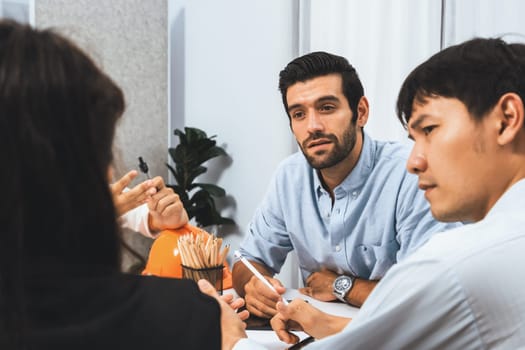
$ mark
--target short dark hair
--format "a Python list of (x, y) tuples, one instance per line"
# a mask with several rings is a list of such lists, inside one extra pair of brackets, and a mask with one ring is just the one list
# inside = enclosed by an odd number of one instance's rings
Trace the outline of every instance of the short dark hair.
[(23, 348), (24, 330), (28, 325), (25, 315), (25, 279), (32, 274), (45, 272), (60, 276), (97, 271), (118, 271), (120, 267), (120, 241), (114, 206), (108, 183), (108, 170), (112, 160), (112, 145), (116, 123), (124, 110), (124, 99), (121, 89), (95, 65), (91, 59), (70, 41), (51, 30), (40, 30), (11, 21), (0, 21), (0, 160), (2, 164), (0, 175), (3, 190), (0, 211), (0, 334), (7, 334), (14, 339), (15, 348)]
[(398, 118), (406, 129), (412, 113), (414, 101), (423, 103), (427, 98), (438, 96), (449, 98), (456, 98), (466, 105), (469, 112), (475, 120), (481, 120), (495, 105), (503, 94), (510, 92), (517, 93), (523, 100), (525, 96), (525, 46), (521, 44), (509, 44), (499, 38), (476, 38), (457, 45), (449, 47), (439, 52), (417, 67), (410, 73), (403, 83), (398, 96), (396, 109)]
[(281, 93), (284, 107), (289, 118), (287, 98), (286, 97), (288, 88), (298, 82), (304, 82), (311, 79), (335, 73), (341, 75), (343, 92), (353, 113), (353, 121), (357, 121), (357, 108), (359, 101), (364, 94), (364, 90), (362, 84), (354, 67), (350, 64), (346, 58), (325, 52), (313, 52), (297, 58), (290, 62), (279, 74), (279, 89)]

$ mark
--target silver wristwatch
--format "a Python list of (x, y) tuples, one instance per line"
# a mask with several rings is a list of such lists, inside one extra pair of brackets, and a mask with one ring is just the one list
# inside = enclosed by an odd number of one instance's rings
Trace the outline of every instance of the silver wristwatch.
[(354, 283), (355, 277), (351, 276), (341, 275), (334, 280), (333, 287), (333, 295), (338, 299), (343, 302), (347, 303), (347, 300), (345, 298), (352, 288)]

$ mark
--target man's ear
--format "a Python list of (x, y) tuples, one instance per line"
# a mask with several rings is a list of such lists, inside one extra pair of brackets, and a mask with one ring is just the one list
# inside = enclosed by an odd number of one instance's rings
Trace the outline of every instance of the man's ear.
[(369, 104), (367, 99), (364, 95), (359, 101), (357, 107), (357, 116), (356, 125), (360, 127), (364, 127), (366, 124), (368, 119), (369, 111)]
[(499, 126), (498, 144), (503, 145), (510, 143), (516, 138), (519, 133), (523, 131), (524, 123), (524, 107), (522, 99), (515, 93), (507, 93), (502, 96), (498, 102), (498, 106), (501, 108), (500, 115), (498, 120)]

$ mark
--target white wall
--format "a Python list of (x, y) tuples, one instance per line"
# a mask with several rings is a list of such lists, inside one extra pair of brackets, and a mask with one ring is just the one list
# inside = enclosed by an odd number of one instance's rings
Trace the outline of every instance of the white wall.
[[(296, 149), (278, 90), (278, 73), (297, 53), (295, 36), (296, 30), (296, 1), (271, 0), (257, 1), (233, 0), (172, 0), (169, 4), (170, 41), (172, 58), (170, 63), (171, 75), (170, 95), (172, 100), (170, 134), (177, 128), (188, 126), (201, 128), (210, 135), (217, 135), (218, 144), (224, 147), (232, 160), (211, 160), (208, 173), (198, 179), (202, 181), (209, 180), (224, 188), (230, 197), (222, 214), (233, 218), (239, 225), (227, 237), (235, 247), (244, 234), (248, 223), (265, 192), (270, 178), (278, 163)], [(177, 140), (170, 136), (173, 146)]]

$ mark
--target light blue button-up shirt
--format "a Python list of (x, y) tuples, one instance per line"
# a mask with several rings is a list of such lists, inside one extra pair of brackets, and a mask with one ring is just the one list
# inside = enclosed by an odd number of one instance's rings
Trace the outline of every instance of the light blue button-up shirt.
[(459, 225), (438, 223), (432, 217), (422, 191), (418, 189), (416, 176), (407, 173), (405, 166), (411, 146), (398, 143), (373, 141), (365, 133), (362, 152), (354, 169), (334, 191), (335, 199), (332, 206), (331, 196), (322, 186), (316, 171), (307, 162), (302, 153), (293, 154), (282, 162), (274, 175), (262, 204), (256, 211), (240, 250), (248, 259), (260, 262), (267, 266), (275, 273), (279, 272), (288, 253), (295, 248), (303, 279), (324, 267), (342, 274), (350, 274), (365, 279), (376, 280), (381, 278), (391, 266), (425, 242), (432, 234)]
[[(357, 315), (342, 331), (308, 345), (306, 349), (334, 350), (369, 349), (432, 349), (465, 350), (488, 349), (492, 350), (523, 349), (525, 342), (525, 280), (522, 275), (525, 264), (525, 217), (522, 212), (525, 207), (525, 180), (521, 179), (506, 191), (498, 200), (483, 220), (435, 235), (423, 247), (399, 264), (392, 268), (374, 289)], [(249, 339), (243, 339), (234, 346), (235, 350), (249, 349), (258, 350), (266, 348)]]

